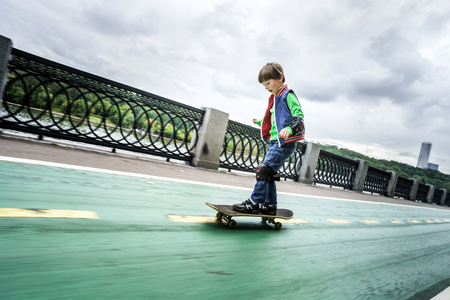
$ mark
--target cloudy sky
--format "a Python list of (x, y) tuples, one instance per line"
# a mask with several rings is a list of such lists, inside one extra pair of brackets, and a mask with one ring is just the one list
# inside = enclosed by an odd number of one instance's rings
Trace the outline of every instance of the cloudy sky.
[(16, 48), (195, 107), (211, 107), (230, 113), (230, 119), (248, 124), (253, 117), (262, 117), (269, 95), (257, 81), (257, 73), (266, 62), (277, 61), (284, 67), (287, 83), (299, 96), (305, 116), (308, 141), (331, 144), (357, 151), (372, 157), (399, 161), (415, 166), (422, 142), (432, 142), (430, 161), (439, 165), (440, 171), (450, 174), (450, 45), (450, 2), (446, 0), (403, 1), (399, 0), (273, 0), (269, 1), (231, 0), (216, 1), (194, 0), (126, 0), (64, 0), (0, 0), (0, 34), (11, 39)]

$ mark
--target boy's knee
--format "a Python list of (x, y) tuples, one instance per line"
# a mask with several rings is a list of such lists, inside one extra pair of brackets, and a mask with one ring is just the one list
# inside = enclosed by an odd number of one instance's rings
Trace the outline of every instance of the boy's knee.
[(256, 173), (256, 180), (259, 181), (265, 181), (270, 182), (274, 180), (274, 176), (277, 172), (272, 169), (271, 167), (264, 163), (263, 163), (259, 166), (258, 167)]

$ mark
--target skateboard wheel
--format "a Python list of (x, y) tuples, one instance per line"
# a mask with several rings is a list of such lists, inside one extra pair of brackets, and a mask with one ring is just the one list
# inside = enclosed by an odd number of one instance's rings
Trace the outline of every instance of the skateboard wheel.
[(235, 220), (231, 220), (228, 224), (228, 227), (231, 228), (236, 228), (237, 224)]
[(279, 230), (282, 228), (282, 223), (278, 222), (275, 223), (275, 227), (278, 231)]
[(216, 218), (219, 220), (222, 220), (223, 216), (224, 216), (223, 213), (219, 212), (216, 214)]

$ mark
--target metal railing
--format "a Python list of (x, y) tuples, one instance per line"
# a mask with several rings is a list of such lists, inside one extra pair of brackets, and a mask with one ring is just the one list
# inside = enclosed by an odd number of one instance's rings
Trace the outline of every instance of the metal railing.
[(409, 179), (399, 176), (396, 184), (394, 196), (405, 199), (410, 200), (410, 195), (414, 182), (413, 180)]
[(431, 202), (432, 203), (438, 205), (442, 204), (441, 203), (442, 198), (444, 191), (442, 190), (444, 189), (436, 188), (433, 195)]
[(151, 154), (188, 161), (192, 159), (192, 151), (197, 141), (198, 132), (205, 111), (182, 104), (115, 82), (41, 58), (14, 48), (10, 63), (5, 95), (0, 110), (0, 127), (42, 135), (126, 150)]
[(343, 157), (324, 150), (320, 150), (320, 153), (315, 171), (314, 178), (314, 183), (324, 184), (326, 185), (342, 187), (345, 189), (351, 189), (353, 185), (355, 177), (359, 162), (354, 160)]
[(446, 206), (450, 206), (450, 193), (448, 192), (444, 202), (445, 207)]
[[(223, 168), (243, 171), (248, 172), (255, 172), (257, 168), (262, 162), (268, 148), (269, 143), (262, 140), (259, 129), (229, 120), (223, 144), (223, 149), (219, 161), (221, 167)], [(278, 172), (278, 176), (298, 181), (298, 173), (301, 166), (302, 159), (301, 158), (306, 146), (302, 143), (297, 143), (297, 148), (294, 154), (285, 162), (283, 166)]]
[(431, 187), (425, 184), (419, 183), (418, 188), (416, 199), (418, 201), (423, 202), (427, 202), (428, 193), (430, 188)]
[(367, 175), (364, 182), (363, 189), (365, 191), (373, 193), (377, 193), (381, 195), (386, 195), (387, 189), (389, 184), (390, 176), (391, 178), (391, 173), (374, 167), (369, 166), (368, 170)]

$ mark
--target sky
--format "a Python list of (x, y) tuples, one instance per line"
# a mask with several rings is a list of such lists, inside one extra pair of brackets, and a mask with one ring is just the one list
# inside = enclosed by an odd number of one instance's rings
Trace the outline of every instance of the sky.
[(403, 1), (399, 0), (273, 0), (269, 1), (231, 0), (164, 0), (64, 0), (0, 0), (0, 34), (11, 39), (15, 48), (198, 108), (211, 107), (228, 113), (231, 119), (250, 126), (252, 118), (263, 118), (269, 94), (257, 80), (260, 69), (268, 62), (278, 62), (283, 66), (287, 84), (298, 95), (305, 117), (307, 141), (347, 148), (378, 159), (393, 160), (416, 166), (422, 142), (432, 142), (430, 162), (438, 164), (441, 172), (450, 174), (450, 121), (450, 2), (446, 0)]

